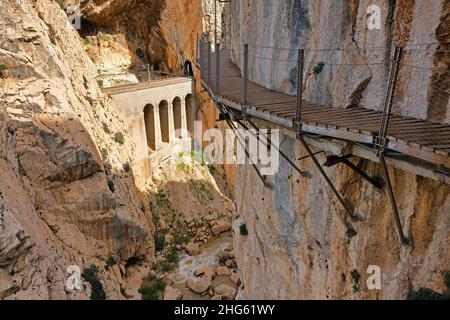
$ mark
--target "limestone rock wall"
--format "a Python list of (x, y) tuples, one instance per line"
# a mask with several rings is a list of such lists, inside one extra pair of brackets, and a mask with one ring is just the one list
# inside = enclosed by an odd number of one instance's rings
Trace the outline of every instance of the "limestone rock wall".
[[(114, 54), (108, 53), (106, 48), (117, 47), (111, 51), (120, 55), (123, 50), (128, 51), (121, 54), (129, 62), (123, 66), (144, 67), (148, 64), (156, 70), (179, 72), (179, 66), (187, 59), (194, 61), (196, 46), (196, 34), (202, 32), (203, 13), (201, 1), (193, 1), (187, 0), (177, 1), (155, 0), (149, 1), (145, 0), (133, 1), (124, 0), (94, 1), (89, 0), (81, 2), (81, 11), (84, 19), (80, 33), (88, 39), (106, 34), (113, 38), (112, 44), (108, 46), (98, 46), (95, 42), (90, 50), (95, 61), (114, 61)], [(102, 58), (99, 52), (107, 52)]]
[[(316, 50), (306, 52), (305, 71), (306, 99), (320, 103), (343, 107), (358, 105), (374, 109), (382, 108), (387, 76), (389, 68), (385, 63), (390, 56), (386, 48), (393, 46), (405, 46), (396, 95), (394, 101), (394, 111), (403, 115), (438, 122), (450, 123), (448, 86), (449, 74), (449, 3), (444, 0), (425, 1), (421, 0), (337, 1), (281, 0), (277, 1), (239, 0), (231, 2), (231, 30), (235, 61), (240, 65), (242, 61), (243, 43), (250, 44), (250, 78), (270, 88), (292, 94), (296, 93), (296, 82), (297, 48), (319, 49), (330, 48), (344, 48), (346, 51)], [(381, 29), (369, 30), (367, 26), (368, 11), (369, 5), (377, 5), (380, 9)], [(311, 71), (320, 62), (325, 62), (325, 67), (320, 75), (316, 75)], [(419, 43), (435, 45), (415, 46)]]
[[(136, 187), (129, 163), (134, 146), (127, 140), (125, 127), (110, 99), (102, 94), (95, 79), (95, 67), (87, 55), (77, 31), (68, 24), (66, 14), (56, 2), (48, 0), (29, 1), (1, 0), (0, 41), (0, 194), (1, 225), (0, 236), (0, 299), (24, 298), (41, 299), (89, 298), (89, 286), (81, 293), (70, 293), (65, 290), (66, 270), (69, 265), (77, 265), (82, 269), (94, 263), (100, 269), (99, 276), (104, 285), (107, 298), (124, 298), (120, 291), (126, 272), (125, 263), (136, 258), (152, 261), (154, 250), (151, 217), (148, 200)], [(105, 263), (111, 256), (116, 264), (107, 270)]]
[[(237, 207), (234, 223), (234, 246), (243, 281), (242, 299), (404, 299), (408, 292), (422, 287), (445, 293), (447, 289), (444, 284), (443, 275), (448, 270), (450, 229), (450, 186), (395, 169), (390, 170), (405, 236), (413, 240), (413, 246), (400, 246), (389, 201), (385, 190), (380, 191), (342, 164), (325, 169), (339, 191), (356, 212), (364, 217), (364, 221), (353, 224), (358, 234), (349, 240), (345, 234), (346, 229), (337, 216), (346, 214), (312, 162), (308, 159), (301, 162), (301, 168), (309, 173), (309, 177), (301, 177), (287, 162), (282, 160), (277, 175), (268, 177), (273, 189), (265, 188), (250, 165), (238, 165), (236, 169), (235, 194)], [(281, 148), (292, 160), (307, 155), (292, 132), (282, 131)], [(378, 265), (381, 271), (381, 290), (369, 290), (366, 283), (369, 274), (365, 272), (370, 265)], [(351, 161), (373, 176), (383, 176), (379, 164), (358, 158)], [(241, 235), (239, 227), (243, 224), (247, 225), (248, 235)], [(318, 155), (319, 162), (325, 163), (327, 153)], [(358, 289), (354, 289), (356, 279), (354, 269), (359, 274)], [(259, 127), (265, 127), (268, 123), (259, 123)]]
[[(400, 246), (389, 202), (384, 191), (378, 191), (345, 166), (339, 164), (325, 170), (344, 197), (365, 220), (354, 225), (359, 234), (349, 241), (345, 234), (346, 230), (338, 218), (344, 211), (311, 161), (307, 159), (300, 162), (301, 168), (309, 172), (310, 177), (302, 177), (282, 160), (279, 172), (269, 178), (273, 188), (265, 188), (250, 165), (238, 165), (232, 174), (237, 208), (234, 223), (234, 246), (243, 281), (239, 297), (250, 299), (356, 299), (360, 298), (381, 299), (403, 299), (411, 291), (425, 286), (443, 294), (447, 290), (442, 275), (448, 270), (450, 229), (450, 186), (397, 169), (390, 168), (404, 232), (414, 242), (411, 247)], [(335, 68), (332, 73), (326, 66), (320, 76), (310, 75), (317, 61), (340, 63), (365, 64), (386, 59), (388, 53), (384, 48), (393, 44), (435, 43), (439, 45), (422, 46), (416, 51), (406, 48), (394, 103), (394, 111), (407, 116), (449, 123), (448, 88), (443, 83), (448, 81), (448, 48), (444, 42), (448, 42), (448, 1), (274, 1), (240, 0), (231, 2), (231, 38), (236, 64), (242, 65), (242, 44), (250, 43), (250, 78), (269, 88), (295, 94), (297, 48), (348, 48), (348, 51), (332, 52), (326, 50), (308, 52), (306, 62), (306, 99), (343, 108), (355, 105), (376, 109), (382, 108), (385, 80), (389, 68), (372, 65), (357, 67), (351, 74), (344, 68)], [(281, 148), (292, 160), (307, 155), (291, 131), (282, 129)], [(371, 4), (377, 4), (381, 9), (382, 29), (369, 31), (366, 26), (367, 8)], [(381, 290), (369, 290), (366, 285), (368, 265), (378, 265), (381, 270)], [(354, 157), (353, 162), (359, 165), (371, 175), (383, 175), (378, 164)], [(426, 69), (406, 73), (405, 64), (420, 66)], [(244, 223), (249, 235), (240, 235), (240, 227)], [(381, 47), (382, 50), (363, 51), (362, 47)], [(270, 128), (270, 123), (259, 121), (259, 128)], [(320, 154), (319, 161), (323, 163), (327, 154)]]

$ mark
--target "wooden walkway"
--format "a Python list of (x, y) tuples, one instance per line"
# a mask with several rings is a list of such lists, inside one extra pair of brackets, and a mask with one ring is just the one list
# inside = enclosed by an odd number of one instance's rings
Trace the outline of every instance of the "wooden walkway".
[[(304, 100), (302, 108), (302, 127), (304, 132), (357, 142), (373, 144), (380, 127), (382, 112), (358, 107), (345, 109), (318, 105)], [(450, 169), (450, 125), (432, 123), (422, 120), (393, 115), (391, 115), (388, 133), (389, 149), (445, 168)], [(293, 127), (296, 110), (296, 97), (270, 90), (249, 80), (248, 87), (248, 102), (246, 106), (246, 111), (249, 115), (289, 127)], [(242, 80), (240, 69), (231, 61), (229, 51), (221, 51), (219, 102), (238, 110), (242, 109), (242, 99), (243, 95)], [(208, 70), (203, 70), (202, 84), (214, 98), (215, 94), (216, 74), (215, 58), (214, 53), (212, 57), (210, 84), (208, 80)]]

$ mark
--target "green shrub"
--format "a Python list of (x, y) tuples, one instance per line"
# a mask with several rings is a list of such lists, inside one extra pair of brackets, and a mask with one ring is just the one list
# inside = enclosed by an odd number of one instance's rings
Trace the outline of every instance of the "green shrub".
[(122, 133), (120, 132), (116, 132), (113, 139), (115, 142), (121, 145), (123, 145), (125, 141), (125, 139)]
[(90, 44), (90, 40), (88, 38), (84, 38), (83, 41), (84, 45), (89, 45)]
[(179, 253), (176, 249), (172, 248), (170, 248), (165, 254), (163, 260), (159, 262), (158, 266), (158, 270), (168, 272), (168, 271), (172, 271), (176, 266), (179, 260)]
[(166, 286), (166, 284), (163, 279), (157, 278), (156, 279), (149, 281), (149, 283), (141, 285), (140, 289), (137, 291), (142, 295), (141, 299), (144, 300), (159, 300), (161, 297), (161, 295), (164, 290)]
[(84, 269), (82, 276), (91, 286), (91, 294), (90, 299), (93, 300), (105, 300), (106, 298), (106, 294), (103, 287), (102, 283), (100, 281), (97, 276), (98, 270), (98, 269), (95, 265), (91, 265), (90, 267)]
[(204, 205), (213, 200), (214, 198), (212, 191), (213, 186), (208, 182), (205, 184), (201, 182), (191, 180), (190, 182), (190, 186), (191, 190), (194, 195), (199, 201), (200, 203)]
[(241, 224), (239, 227), (239, 231), (241, 236), (247, 236), (248, 234), (248, 230), (246, 226), (246, 224)]
[(6, 70), (7, 68), (8, 67), (4, 64), (0, 64), (0, 71)]
[(316, 74), (320, 74), (322, 72), (325, 65), (325, 63), (321, 61), (322, 62), (317, 63), (313, 68), (313, 72)]
[(111, 132), (108, 125), (104, 122), (102, 122), (102, 127), (104, 131), (108, 134), (112, 133)]
[(165, 260), (171, 263), (178, 263), (179, 259), (179, 253), (178, 251), (174, 249), (170, 249), (166, 254), (165, 256)]
[(163, 208), (169, 209), (171, 205), (170, 206), (170, 202), (166, 194), (160, 191), (156, 195), (156, 202), (158, 207)]
[(114, 193), (115, 192), (115, 188), (114, 183), (112, 180), (109, 180), (107, 181), (108, 187), (110, 190), (110, 191)]
[(105, 269), (107, 270), (111, 267), (117, 264), (117, 263), (116, 259), (112, 256), (109, 256), (109, 257), (106, 263)]
[(360, 290), (360, 280), (361, 276), (357, 270), (355, 269), (351, 271), (351, 274), (353, 285), (352, 289), (354, 293), (359, 292)]

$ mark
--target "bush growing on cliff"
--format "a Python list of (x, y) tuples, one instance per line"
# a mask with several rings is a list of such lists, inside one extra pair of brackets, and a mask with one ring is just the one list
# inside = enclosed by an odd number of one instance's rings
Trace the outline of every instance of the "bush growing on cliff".
[(82, 276), (91, 286), (91, 294), (90, 299), (93, 300), (105, 300), (106, 298), (106, 294), (105, 292), (102, 284), (98, 278), (97, 274), (98, 270), (97, 266), (93, 265), (90, 266), (86, 268), (85, 268), (82, 274)]
[(239, 227), (239, 231), (241, 236), (246, 236), (248, 235), (248, 231), (246, 225), (247, 224), (241, 224)]
[(359, 272), (355, 269), (351, 271), (351, 276), (353, 284), (353, 285), (352, 289), (354, 293), (359, 292), (360, 290), (360, 282), (361, 276)]
[(158, 192), (156, 195), (156, 202), (158, 206), (158, 207), (163, 208), (169, 209), (170, 207), (170, 202), (166, 194), (162, 192)]
[(111, 132), (109, 126), (104, 122), (102, 122), (102, 127), (105, 132), (105, 133), (110, 134), (111, 134)]
[(123, 145), (125, 141), (124, 135), (120, 132), (116, 132), (113, 139), (115, 142), (121, 145)]
[(141, 299), (144, 300), (159, 300), (166, 286), (166, 284), (163, 279), (157, 278), (155, 279), (150, 281), (150, 283), (141, 285), (140, 289), (138, 291), (141, 295)]
[(179, 260), (179, 253), (176, 249), (172, 248), (170, 248), (165, 254), (163, 260), (159, 262), (158, 266), (158, 270), (168, 272), (168, 271), (172, 271), (176, 266)]
[(107, 182), (109, 190), (114, 193), (115, 192), (115, 188), (114, 183), (112, 180), (108, 180)]
[(107, 270), (111, 267), (117, 264), (117, 263), (116, 259), (112, 256), (109, 256), (105, 266), (106, 271)]
[(7, 66), (4, 64), (0, 64), (0, 71), (3, 71), (7, 69)]

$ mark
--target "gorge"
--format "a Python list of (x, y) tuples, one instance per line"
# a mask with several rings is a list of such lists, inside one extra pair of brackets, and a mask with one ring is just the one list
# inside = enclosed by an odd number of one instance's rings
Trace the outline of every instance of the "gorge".
[[(340, 111), (369, 110), (373, 119), (382, 114), (392, 66), (390, 56), (396, 46), (403, 49), (393, 94), (391, 126), (408, 118), (420, 127), (433, 128), (423, 139), (448, 141), (450, 134), (449, 80), (450, 4), (445, 0), (345, 0), (339, 1), (317, 0), (232, 0), (226, 3), (212, 0), (1, 0), (0, 43), (0, 299), (248, 299), (391, 299), (448, 297), (450, 278), (450, 186), (449, 145), (444, 143), (414, 144), (391, 140), (386, 146), (386, 160), (393, 193), (388, 192), (382, 164), (369, 140), (351, 140), (356, 134), (354, 124), (365, 125), (367, 121), (341, 115)], [(196, 119), (205, 130), (214, 129), (226, 136), (228, 126), (253, 125), (279, 134), (279, 149), (266, 148), (281, 155), (276, 173), (262, 177), (253, 165), (233, 163), (215, 164), (200, 151), (211, 141), (191, 139)], [(305, 103), (303, 133), (296, 122), (267, 111), (281, 99), (294, 107), (300, 86)], [(330, 133), (332, 123), (318, 124), (306, 123), (312, 105), (333, 107), (316, 117), (344, 119), (346, 124)], [(367, 22), (370, 5), (379, 7), (381, 29), (368, 29)], [(81, 290), (67, 288), (70, 266), (79, 267)], [(350, 221), (357, 232), (349, 238), (347, 224), (342, 222), (347, 210), (358, 214), (361, 221)], [(332, 190), (300, 138), (300, 133), (337, 191)], [(392, 193), (398, 210), (400, 228), (409, 243), (401, 243), (393, 212)], [(297, 72), (301, 48), (304, 52), (302, 83)], [(385, 181), (381, 188), (357, 172)], [(248, 97), (244, 96), (244, 77), (248, 76)], [(403, 126), (410, 137), (419, 129)], [(378, 285), (368, 285), (379, 271)], [(258, 109), (256, 102), (264, 96), (267, 101)], [(190, 63), (194, 75), (186, 71), (186, 62)], [(415, 157), (410, 155), (416, 147), (422, 151)], [(217, 70), (223, 74), (217, 87)], [(68, 16), (79, 20), (79, 29)], [(228, 60), (236, 69), (225, 69)], [(214, 47), (215, 28), (219, 45)], [(336, 197), (340, 194), (348, 209)]]

